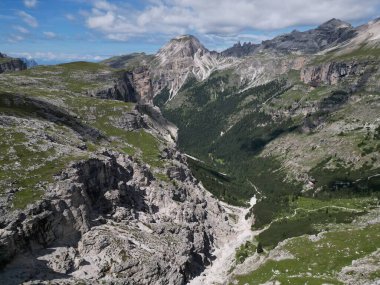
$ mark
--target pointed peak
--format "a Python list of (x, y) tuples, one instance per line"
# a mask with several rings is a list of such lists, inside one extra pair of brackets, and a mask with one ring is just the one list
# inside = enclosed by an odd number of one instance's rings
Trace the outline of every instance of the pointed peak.
[(165, 46), (160, 49), (158, 54), (171, 54), (171, 56), (194, 56), (195, 53), (199, 51), (204, 52), (208, 51), (200, 42), (195, 36), (191, 35), (182, 35), (174, 38), (169, 41)]
[(191, 35), (181, 35), (171, 39), (166, 45), (167, 46), (175, 44), (188, 45), (200, 47), (204, 47), (203, 46), (200, 42), (195, 36)]
[(317, 27), (320, 29), (333, 29), (344, 28), (348, 28), (353, 27), (348, 23), (343, 21), (335, 18), (333, 18), (324, 23)]

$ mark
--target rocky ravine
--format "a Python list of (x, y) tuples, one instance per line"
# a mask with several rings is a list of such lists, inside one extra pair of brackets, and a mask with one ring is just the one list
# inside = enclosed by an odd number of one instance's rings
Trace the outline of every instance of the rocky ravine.
[(1, 217), (0, 243), (2, 265), (8, 263), (0, 274), (3, 284), (18, 284), (28, 280), (25, 284), (48, 284), (51, 280), (57, 284), (74, 284), (80, 280), (87, 284), (100, 284), (104, 282), (118, 284), (185, 284), (193, 277), (199, 274), (212, 258), (211, 251), (221, 238), (232, 234), (227, 215), (219, 203), (194, 180), (186, 166), (182, 155), (172, 150), (168, 150), (168, 155), (173, 156), (173, 166), (168, 170), (169, 174), (178, 183), (178, 187), (158, 182), (147, 167), (141, 167), (130, 157), (116, 153), (104, 152), (88, 160), (77, 163), (64, 171), (50, 187), (43, 200), (29, 207), (24, 211), (16, 211)]
[[(27, 193), (27, 190), (10, 183), (0, 197), (0, 280), (6, 284), (184, 284), (201, 273), (214, 258), (212, 252), (224, 240), (234, 235), (233, 222), (222, 206), (192, 175), (187, 166), (186, 159), (175, 147), (176, 127), (163, 118), (159, 110), (149, 105), (137, 105), (129, 111), (114, 101), (93, 98), (93, 109), (115, 103), (113, 110), (124, 110), (112, 116), (108, 128), (118, 128), (118, 132), (134, 132), (152, 135), (159, 144), (161, 165), (157, 168), (142, 161), (137, 155), (131, 156), (110, 146), (124, 142), (105, 137), (105, 133), (88, 126), (84, 121), (67, 113), (52, 101), (3, 93), (3, 109), (9, 113), (0, 115), (0, 126), (2, 131), (19, 133), (14, 139), (25, 135), (27, 140), (16, 145), (18, 151), (39, 146), (56, 154), (69, 153), (78, 158), (53, 177), (53, 182), (43, 184), (43, 196), (37, 202), (31, 203), (24, 209), (12, 207), (17, 192)], [(88, 150), (87, 143), (100, 144), (95, 150)], [(65, 135), (65, 140), (60, 141), (56, 136)], [(91, 98), (79, 96), (76, 100)], [(46, 160), (55, 159), (51, 155)], [(35, 151), (34, 156), (41, 155)]]
[(251, 240), (255, 234), (251, 229), (253, 217), (246, 219), (246, 217), (250, 210), (256, 203), (256, 197), (252, 197), (250, 201), (250, 207), (246, 208), (232, 206), (222, 202), (222, 206), (226, 209), (226, 212), (237, 217), (237, 221), (234, 227), (235, 236), (223, 239), (223, 243), (219, 247), (215, 249), (214, 254), (216, 258), (212, 262), (201, 275), (195, 278), (188, 283), (190, 285), (211, 285), (226, 284), (230, 271), (234, 264), (235, 260), (235, 253), (238, 248), (247, 241)]

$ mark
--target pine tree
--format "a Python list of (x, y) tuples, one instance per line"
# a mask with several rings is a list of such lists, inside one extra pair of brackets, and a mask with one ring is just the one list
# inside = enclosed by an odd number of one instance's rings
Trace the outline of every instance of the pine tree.
[(256, 249), (257, 253), (259, 253), (259, 254), (264, 252), (261, 242), (259, 242), (257, 246), (257, 251)]

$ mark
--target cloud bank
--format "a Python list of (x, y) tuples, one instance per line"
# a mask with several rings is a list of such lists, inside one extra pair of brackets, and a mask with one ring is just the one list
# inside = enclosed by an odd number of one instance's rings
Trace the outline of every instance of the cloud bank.
[(357, 20), (372, 16), (380, 4), (378, 0), (321, 0), (317, 1), (311, 0), (289, 0), (280, 2), (276, 0), (176, 0), (148, 0), (144, 8), (138, 10), (126, 4), (114, 4), (105, 0), (94, 0), (91, 11), (85, 12), (86, 24), (90, 29), (102, 32), (108, 39), (125, 41), (132, 37), (137, 37), (157, 34), (174, 35), (188, 33), (196, 33), (206, 35), (236, 35), (246, 30), (264, 30), (269, 31), (293, 26), (312, 25), (320, 24), (332, 18), (338, 18), (349, 21)]

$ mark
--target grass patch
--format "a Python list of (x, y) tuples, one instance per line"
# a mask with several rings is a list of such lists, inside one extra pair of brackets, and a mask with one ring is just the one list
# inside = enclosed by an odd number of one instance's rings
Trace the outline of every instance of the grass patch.
[[(376, 176), (370, 177), (379, 173), (380, 169), (374, 169), (369, 165), (365, 165), (358, 169), (354, 169), (347, 167), (340, 163), (340, 161), (330, 157), (328, 157), (312, 168), (309, 172), (310, 176), (316, 179), (315, 187), (320, 187), (324, 190), (318, 196), (340, 196), (350, 194), (358, 194), (367, 195), (373, 192), (379, 191), (380, 187), (380, 179)], [(327, 167), (327, 166), (331, 162), (335, 163), (335, 168)]]
[(251, 241), (247, 241), (246, 243), (240, 246), (237, 250), (235, 254), (235, 258), (237, 263), (242, 263), (246, 260), (245, 259), (252, 255), (256, 252), (257, 247), (255, 243)]
[(316, 57), (310, 64), (310, 65), (315, 64), (319, 64), (334, 61), (342, 61), (356, 59), (378, 58), (380, 57), (380, 48), (374, 47), (376, 48), (365, 46), (366, 45), (361, 45), (360, 47), (348, 53), (339, 54), (337, 51), (332, 51), (320, 56)]
[(169, 183), (171, 180), (168, 176), (168, 175), (161, 173), (155, 173), (154, 175), (157, 179), (162, 181), (165, 182)]
[(306, 234), (310, 235), (319, 233), (324, 226), (333, 223), (348, 223), (352, 222), (354, 218), (360, 214), (364, 214), (364, 212), (351, 211), (332, 207), (328, 207), (310, 211), (308, 211), (301, 209), (297, 209), (296, 213), (294, 216), (282, 218), (271, 223), (268, 229), (265, 230), (259, 234), (257, 239), (264, 246), (262, 247), (272, 248), (276, 247), (278, 243), (286, 239), (299, 236)]
[(126, 132), (123, 137), (127, 142), (135, 147), (140, 149), (142, 153), (142, 157), (143, 161), (154, 167), (163, 167), (164, 161), (158, 156), (160, 155), (159, 144), (158, 140), (152, 135), (144, 130), (134, 131)]
[(291, 203), (291, 208), (300, 208), (308, 210), (315, 210), (324, 207), (329, 207), (333, 206), (338, 207), (343, 207), (348, 209), (357, 210), (363, 210), (370, 206), (374, 206), (378, 204), (378, 200), (374, 197), (357, 197), (347, 198), (325, 199), (318, 199), (306, 197), (299, 197)]
[(375, 251), (380, 243), (380, 225), (376, 224), (364, 228), (332, 232), (325, 233), (320, 240), (313, 242), (306, 236), (295, 238), (289, 241), (283, 248), (289, 252), (296, 258), (277, 261), (269, 260), (256, 270), (249, 274), (241, 276), (237, 276), (238, 284), (259, 284), (277, 280), (284, 284), (344, 284), (337, 280), (337, 273), (345, 266), (351, 265), (352, 261), (363, 257)]

